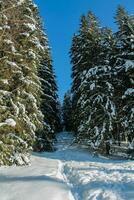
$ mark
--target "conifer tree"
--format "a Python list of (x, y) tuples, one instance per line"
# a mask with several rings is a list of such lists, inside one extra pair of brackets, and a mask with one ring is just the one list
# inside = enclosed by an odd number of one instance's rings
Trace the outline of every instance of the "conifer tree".
[(117, 73), (116, 80), (117, 78), (116, 87), (116, 91), (115, 100), (118, 107), (118, 120), (119, 128), (118, 132), (119, 132), (121, 138), (126, 139), (127, 139), (131, 144), (134, 138), (134, 54), (133, 56), (134, 48), (134, 16), (128, 14), (123, 7), (119, 6), (117, 10), (116, 16), (116, 20), (119, 30), (116, 34), (117, 40), (117, 48), (118, 52), (116, 56), (115, 68)]
[(63, 102), (63, 109), (62, 107), (63, 113), (63, 125), (65, 130), (71, 132), (72, 130), (72, 99), (71, 92), (69, 91), (66, 93), (65, 94)]
[(80, 121), (79, 114), (80, 110), (78, 109), (80, 108), (78, 104), (78, 100), (80, 96), (79, 90), (78, 90), (80, 83), (81, 79), (80, 78), (81, 73), (79, 71), (78, 66), (80, 63), (81, 58), (79, 53), (80, 53), (79, 47), (80, 49), (81, 45), (81, 41), (79, 35), (75, 35), (73, 38), (71, 50), (70, 52), (71, 62), (73, 66), (72, 69), (72, 75), (73, 81), (71, 90), (72, 92), (73, 97), (72, 98), (72, 129), (76, 134), (77, 132)]
[(55, 133), (61, 130), (61, 124), (59, 104), (58, 100), (56, 79), (52, 65), (51, 55), (50, 54), (50, 50), (48, 44), (47, 36), (44, 36), (42, 39), (43, 45), (45, 48), (43, 53), (42, 58), (41, 64), (39, 70), (39, 74), (41, 82), (42, 90), (43, 92), (41, 96), (41, 109), (44, 116), (45, 125), (48, 127), (47, 131), (48, 132), (41, 136), (41, 137), (50, 141), (51, 144), (55, 136)]
[[(17, 164), (23, 164), (27, 161), (24, 156), (32, 146), (35, 134), (36, 127), (33, 120), (30, 115), (30, 107), (28, 107), (30, 102), (36, 106), (36, 100), (30, 92), (28, 94), (28, 87), (30, 84), (30, 80), (27, 79), (25, 72), (29, 70), (24, 60), (25, 56), (21, 53), (22, 45), (19, 41), (22, 32), (22, 27), (24, 24), (20, 17), (20, 13), (23, 12), (22, 6), (23, 8), (24, 1), (11, 1), (7, 1), (1, 2), (1, 39), (0, 43), (1, 49), (1, 60), (0, 81), (2, 82), (0, 96), (1, 115), (0, 122), (0, 133), (1, 149), (0, 164), (3, 165), (16, 163)], [(25, 35), (29, 35), (28, 30), (23, 29), (25, 31)], [(30, 68), (29, 71), (34, 72)], [(27, 49), (23, 49), (23, 51)]]
[[(114, 123), (116, 116), (116, 112), (115, 105), (113, 101), (113, 96), (114, 88), (112, 82), (114, 71), (111, 67), (113, 60), (112, 55), (112, 51), (115, 45), (115, 41), (112, 33), (110, 30), (101, 28), (98, 20), (93, 13), (89, 12), (87, 16), (82, 17), (80, 29), (79, 34), (74, 37), (73, 42), (72, 51), (71, 58), (72, 56), (73, 72), (72, 76), (73, 78), (73, 88), (72, 86), (73, 96), (74, 108), (76, 108), (76, 115), (79, 121), (76, 125), (77, 127), (78, 135), (77, 137), (79, 141), (88, 140), (92, 146), (97, 148), (104, 144), (104, 141), (108, 140), (113, 138)], [(74, 116), (75, 112), (73, 114), (74, 119), (76, 119)]]
[(44, 116), (44, 122), (43, 131), (39, 132), (37, 132), (36, 137), (35, 150), (41, 151), (45, 150), (49, 150), (53, 148), (52, 145), (52, 139), (54, 139), (55, 135), (55, 133), (61, 130), (61, 126), (59, 104), (58, 100), (56, 79), (53, 68), (49, 44), (48, 43), (48, 39), (42, 24), (41, 18), (40, 18), (37, 7), (35, 6), (33, 13), (36, 19), (38, 28), (37, 31), (38, 31), (38, 35), (39, 41), (41, 45), (39, 56), (40, 56), (40, 63), (39, 67), (38, 74), (40, 78), (42, 91), (41, 96), (41, 102), (40, 107), (42, 112)]
[(100, 49), (100, 53), (97, 54), (98, 62), (93, 62), (88, 72), (83, 75), (83, 79), (82, 83), (80, 87), (81, 91), (81, 100), (82, 98), (81, 105), (81, 122), (80, 126), (78, 130), (79, 136), (79, 140), (82, 138), (89, 140), (89, 143), (95, 148), (101, 147), (102, 151), (104, 151), (106, 146), (105, 142), (113, 139), (114, 122), (116, 118), (116, 108), (113, 99), (114, 88), (112, 84), (113, 76), (113, 71), (110, 64), (111, 50), (111, 42), (114, 42), (112, 34), (110, 30), (106, 29), (102, 29), (100, 37), (101, 38), (100, 42), (95, 48)]
[[(44, 136), (50, 132), (49, 125), (44, 122), (44, 117), (41, 111), (41, 95), (43, 94), (41, 81), (39, 77), (39, 70), (42, 65), (43, 55), (47, 53), (46, 47), (42, 42), (43, 33), (38, 14), (38, 9), (36, 5), (30, 0), (19, 0), (21, 1), (14, 0), (0, 1), (0, 12), (1, 16), (0, 31), (0, 61), (1, 59), (0, 66), (0, 147), (1, 151), (0, 160), (0, 165), (6, 165), (17, 164), (21, 165), (29, 162), (27, 158), (29, 152), (32, 148), (35, 141), (39, 137), (43, 135), (44, 141), (43, 147), (45, 146), (48, 141), (49, 144), (48, 138)], [(44, 150), (42, 147), (41, 150)]]
[[(93, 37), (89, 34), (94, 30), (95, 36), (94, 34), (94, 38), (98, 35), (97, 26), (98, 28), (99, 24), (96, 18), (92, 12), (89, 12), (87, 16), (82, 16), (81, 19), (80, 28), (78, 34), (75, 35), (73, 39), (70, 55), (71, 57), (71, 62), (73, 66), (72, 69), (72, 73), (73, 83), (72, 87), (73, 97), (72, 101), (73, 107), (73, 111), (74, 131), (76, 132), (78, 131), (78, 127), (80, 124), (80, 120), (79, 115), (81, 111), (80, 110), (80, 102), (79, 100), (81, 95), (79, 89), (79, 88), (81, 84), (81, 79), (82, 73), (86, 73), (86, 72), (89, 68), (91, 65), (92, 56), (91, 53), (91, 45), (93, 45), (90, 38)], [(93, 46), (92, 47), (92, 48), (94, 52), (93, 53), (97, 55)], [(88, 19), (90, 18), (91, 20)]]

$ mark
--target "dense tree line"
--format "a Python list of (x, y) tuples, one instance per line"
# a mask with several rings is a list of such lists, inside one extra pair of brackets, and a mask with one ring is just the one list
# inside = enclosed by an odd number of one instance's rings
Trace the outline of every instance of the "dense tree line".
[[(72, 106), (72, 111), (66, 121), (72, 120), (71, 130), (76, 133), (78, 142), (83, 142), (83, 140), (89, 143), (93, 149), (98, 149), (103, 152), (106, 150), (107, 143), (109, 144), (114, 142), (118, 142), (126, 140), (132, 145), (134, 138), (134, 16), (127, 13), (123, 7), (119, 6), (115, 17), (118, 30), (115, 34), (109, 28), (101, 27), (99, 20), (91, 11), (86, 16), (82, 16), (79, 30), (73, 37), (70, 54), (72, 66), (72, 77), (73, 81), (72, 86), (72, 98), (70, 102)], [(66, 102), (66, 95), (65, 100)]]
[(47, 37), (44, 32), (41, 20), (39, 15), (37, 6), (30, 0), (7, 0), (5, 1), (0, 1), (0, 165), (6, 165), (17, 164), (21, 165), (29, 162), (29, 153), (33, 148), (38, 151), (51, 150), (52, 148), (52, 140), (56, 131), (60, 130), (60, 120), (56, 81), (52, 63), (51, 55)]
[(77, 142), (87, 141), (93, 149), (98, 149), (103, 152), (106, 150), (106, 145), (117, 141), (120, 146), (120, 142), (125, 140), (129, 141), (131, 149), (133, 148), (134, 132), (134, 16), (127, 13), (123, 7), (118, 7), (115, 18), (118, 26), (118, 31), (114, 34), (110, 28), (102, 28), (98, 19), (91, 11), (86, 16), (82, 16), (79, 31), (74, 35), (70, 52), (72, 67), (72, 77), (73, 81), (71, 90), (65, 94), (63, 105), (63, 114), (61, 118), (61, 107), (58, 99), (56, 79), (54, 71), (48, 39), (42, 24), (37, 7), (32, 0), (7, 0), (5, 1), (0, 1), (0, 153), (0, 165), (10, 165), (15, 164), (22, 165), (29, 162), (29, 152), (32, 150), (38, 151), (53, 150), (53, 141), (56, 132), (58, 132), (62, 129), (61, 120), (63, 120), (64, 130), (76, 132)]

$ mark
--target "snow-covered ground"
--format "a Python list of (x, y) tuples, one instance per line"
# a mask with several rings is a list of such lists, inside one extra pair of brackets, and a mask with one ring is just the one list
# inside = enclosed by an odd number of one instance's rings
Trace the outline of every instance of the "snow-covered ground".
[(57, 147), (57, 152), (50, 153), (34, 154), (32, 157), (32, 161), (31, 166), (23, 167), (0, 167), (0, 200), (134, 200), (134, 161), (108, 159), (103, 157), (92, 157), (87, 151), (75, 146), (73, 147), (69, 145), (73, 140), (72, 134), (63, 133), (58, 135), (56, 147)]

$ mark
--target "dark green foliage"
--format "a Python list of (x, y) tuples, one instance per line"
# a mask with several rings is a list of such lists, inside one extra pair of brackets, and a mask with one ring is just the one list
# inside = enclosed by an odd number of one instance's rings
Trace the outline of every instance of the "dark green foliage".
[(132, 142), (133, 138), (134, 124), (134, 110), (133, 106), (134, 82), (133, 78), (134, 64), (134, 57), (133, 53), (134, 43), (134, 17), (128, 15), (126, 11), (121, 7), (119, 7), (117, 12), (116, 19), (119, 29), (118, 33), (113, 34), (108, 28), (101, 28), (98, 19), (90, 11), (87, 16), (82, 16), (79, 32), (75, 35), (74, 34), (70, 55), (71, 55), (72, 71), (73, 84), (72, 85), (72, 111), (73, 131), (77, 132), (77, 137), (78, 141), (87, 140), (90, 145), (95, 148), (100, 148), (105, 150), (107, 142), (106, 141), (112, 142), (117, 141), (119, 142), (127, 138)]
[[(0, 1), (0, 16), (1, 14), (0, 23), (0, 99), (0, 147), (1, 151), (0, 160), (0, 165), (9, 165), (16, 164), (21, 165), (29, 162), (29, 153), (32, 149), (34, 144), (35, 150), (42, 151), (48, 149), (52, 149), (52, 135), (56, 131), (58, 110), (57, 95), (57, 87), (55, 82), (55, 78), (50, 60), (50, 55), (48, 45), (49, 44), (42, 41), (47, 41), (47, 37), (43, 32), (40, 18), (38, 13), (38, 9), (31, 0), (18, 1), (18, 0), (8, 0), (4, 1)], [(42, 108), (43, 101), (47, 101), (46, 106), (48, 111), (51, 105), (55, 110), (54, 111), (55, 117), (48, 120), (49, 111), (44, 115)], [(49, 87), (46, 91), (42, 85), (43, 78), (45, 83), (45, 81), (49, 80)], [(49, 95), (49, 91), (53, 96), (51, 102), (49, 98), (43, 99), (42, 97)], [(39, 76), (39, 71), (42, 70), (43, 75), (42, 79)], [(43, 74), (43, 66), (45, 65), (46, 75)], [(46, 74), (49, 74), (47, 78)]]
[(71, 92), (69, 91), (65, 94), (63, 102), (63, 109), (62, 107), (63, 113), (63, 124), (64, 130), (69, 131), (67, 132), (71, 132), (73, 130), (72, 123), (73, 119), (72, 121), (72, 99)]
[(116, 89), (116, 97), (115, 99), (117, 103), (118, 107), (118, 115), (119, 131), (120, 137), (126, 138), (130, 143), (132, 143), (134, 136), (134, 16), (128, 14), (123, 7), (120, 6), (117, 10), (116, 17), (116, 21), (118, 25), (119, 30), (116, 34), (117, 38), (117, 50), (116, 61), (115, 66), (117, 74), (117, 79), (118, 85), (117, 83), (115, 87)]
[(101, 50), (101, 49), (95, 47), (99, 47), (100, 37), (99, 23), (97, 19), (94, 15), (93, 13), (89, 12), (87, 16), (82, 16), (81, 20), (80, 29), (77, 35), (74, 36), (71, 51), (71, 62), (73, 66), (72, 69), (72, 73), (73, 83), (72, 87), (73, 97), (73, 109), (74, 131), (78, 132), (77, 131), (80, 124), (80, 102), (79, 100), (81, 95), (80, 88), (80, 87), (82, 80), (81, 81), (82, 74), (86, 74), (86, 73), (95, 63), (93, 62), (97, 62), (99, 58), (98, 55)]
[[(60, 109), (59, 104), (57, 92), (58, 91), (57, 87), (55, 74), (53, 69), (51, 56), (47, 38), (46, 36), (44, 37), (42, 37), (42, 44), (45, 48), (43, 53), (42, 58), (41, 64), (39, 70), (39, 74), (41, 82), (42, 90), (43, 92), (41, 96), (41, 109), (44, 116), (44, 119), (45, 123), (49, 125), (49, 132), (48, 137), (50, 137), (50, 139), (54, 138), (56, 132), (60, 131), (61, 129)], [(50, 133), (51, 131), (51, 135)]]
[[(6, 1), (2, 2), (2, 13), (3, 19), (1, 25), (1, 40), (0, 44), (2, 51), (0, 69), (0, 80), (2, 83), (0, 90), (0, 105), (1, 109), (0, 126), (0, 145), (2, 149), (1, 153), (0, 162), (1, 165), (9, 165), (14, 163), (21, 164), (25, 164), (24, 156), (31, 150), (35, 137), (35, 131), (42, 128), (42, 114), (38, 108), (38, 104), (37, 100), (39, 96), (40, 84), (39, 79), (37, 76), (37, 67), (39, 63), (39, 59), (38, 56), (29, 59), (29, 53), (38, 55), (39, 51), (38, 47), (34, 44), (32, 40), (37, 39), (36, 22), (32, 21), (33, 20), (32, 9), (33, 8), (29, 9), (29, 13), (24, 15), (24, 11), (30, 5), (23, 3), (18, 3), (14, 0), (10, 1)], [(28, 36), (32, 34), (31, 38)]]
[(75, 124), (76, 125), (75, 129), (78, 133), (78, 140), (82, 140), (85, 139), (89, 140), (97, 146), (104, 140), (111, 138), (112, 120), (116, 112), (112, 110), (114, 106), (111, 100), (113, 93), (113, 89), (111, 83), (106, 81), (112, 76), (112, 72), (109, 62), (111, 54), (110, 44), (112, 35), (110, 31), (106, 29), (101, 29), (98, 21), (96, 17), (95, 17), (90, 11), (86, 17), (83, 16), (81, 22), (80, 30), (77, 36), (74, 37), (73, 41), (73, 45), (71, 51), (71, 55), (73, 67), (73, 75), (72, 73), (73, 80), (73, 84), (72, 88), (73, 94), (73, 119), (76, 119)]

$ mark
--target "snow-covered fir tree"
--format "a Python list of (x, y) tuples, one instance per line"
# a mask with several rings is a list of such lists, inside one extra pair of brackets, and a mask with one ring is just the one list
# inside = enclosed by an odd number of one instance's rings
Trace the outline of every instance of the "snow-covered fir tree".
[(80, 122), (79, 113), (80, 112), (78, 104), (78, 100), (80, 95), (78, 90), (80, 83), (80, 73), (78, 67), (78, 65), (81, 59), (80, 56), (79, 51), (80, 53), (79, 48), (81, 47), (81, 43), (80, 38), (78, 35), (74, 35), (72, 42), (72, 45), (70, 53), (72, 68), (72, 74), (73, 82), (71, 90), (72, 92), (72, 96), (73, 94), (72, 99), (72, 130), (76, 133), (77, 133), (78, 127)]
[[(27, 65), (25, 65), (25, 60), (23, 63), (23, 55), (21, 52), (22, 45), (19, 43), (19, 39), (21, 36), (22, 30), (21, 28), (24, 24), (20, 17), (20, 12), (22, 12), (22, 4), (25, 2), (11, 1), (1, 2), (1, 22), (2, 20), (1, 27), (1, 40), (0, 44), (1, 48), (1, 62), (0, 79), (1, 83), (0, 102), (1, 111), (0, 124), (0, 140), (1, 150), (0, 163), (1, 165), (6, 164), (19, 163), (20, 164), (25, 162), (24, 158), (18, 155), (23, 155), (31, 148), (34, 139), (35, 133), (34, 133), (36, 128), (28, 113), (28, 108), (25, 106), (27, 105), (26, 101), (32, 101), (34, 104), (35, 98), (29, 93), (27, 93), (27, 86), (28, 82), (23, 70), (26, 70)], [(25, 32), (25, 34), (28, 34), (27, 30), (23, 29)], [(29, 99), (27, 95), (27, 94), (29, 94)]]
[(112, 35), (108, 29), (102, 29), (101, 32), (101, 40), (95, 48), (99, 48), (101, 52), (97, 54), (98, 62), (93, 62), (90, 68), (87, 72), (83, 72), (82, 82), (80, 87), (81, 93), (81, 99), (80, 97), (81, 105), (81, 123), (78, 130), (79, 135), (78, 140), (85, 139), (89, 140), (89, 144), (91, 144), (93, 148), (100, 148), (101, 146), (102, 151), (105, 151), (106, 144), (104, 143), (113, 140), (114, 122), (116, 118), (116, 109), (115, 105), (113, 101), (114, 88), (112, 84), (113, 75), (113, 71), (110, 64), (111, 48), (111, 40), (113, 40)]
[(72, 96), (71, 91), (67, 91), (64, 96), (63, 105), (62, 112), (63, 110), (63, 124), (64, 130), (69, 131), (67, 132), (71, 132), (73, 128), (72, 125), (72, 120), (73, 122), (72, 117)]
[(118, 118), (119, 130), (118, 130), (121, 139), (123, 138), (128, 140), (131, 144), (134, 138), (134, 16), (127, 13), (123, 7), (119, 6), (117, 10), (116, 17), (116, 21), (119, 29), (117, 33), (116, 32), (117, 42), (117, 52), (115, 66), (114, 66), (116, 70), (117, 75), (116, 76), (117, 81), (116, 84), (116, 92), (115, 99), (118, 109)]
[[(82, 16), (81, 19), (80, 27), (79, 31), (73, 38), (72, 45), (70, 53), (71, 60), (72, 66), (72, 74), (73, 82), (72, 87), (73, 97), (72, 101), (73, 107), (73, 130), (77, 133), (81, 118), (80, 117), (81, 110), (80, 109), (80, 101), (79, 101), (81, 94), (80, 89), (81, 81), (82, 72), (88, 70), (91, 64), (91, 58), (92, 60), (91, 53), (90, 54), (91, 50), (90, 44), (91, 45), (90, 35), (89, 33), (90, 29), (94, 28), (96, 29), (94, 37), (98, 34), (97, 28), (99, 25), (97, 21), (96, 22), (96, 18), (93, 13), (89, 12), (87, 16)], [(91, 28), (89, 24), (90, 23), (89, 18), (93, 19), (92, 20)], [(93, 47), (94, 55), (95, 53), (94, 49)]]
[[(30, 0), (10, 0), (5, 1), (0, 1), (1, 22), (0, 25), (0, 62), (0, 131), (0, 147), (1, 151), (0, 160), (0, 165), (6, 165), (17, 164), (21, 165), (29, 162), (28, 156), (29, 150), (31, 150), (35, 141), (41, 134), (44, 138), (44, 145), (46, 142), (50, 143), (44, 135), (48, 134), (50, 125), (44, 122), (44, 117), (41, 111), (41, 104), (42, 106), (41, 96), (45, 91), (42, 90), (42, 86), (39, 75), (39, 71), (41, 67), (43, 58), (45, 58), (41, 56), (47, 52), (46, 46), (42, 43), (42, 39), (41, 35), (42, 31), (39, 21), (38, 10), (37, 6)], [(49, 88), (51, 91), (52, 86)]]
[(52, 144), (55, 137), (55, 133), (59, 131), (61, 131), (61, 121), (60, 112), (61, 112), (57, 93), (58, 89), (57, 87), (56, 78), (52, 64), (52, 60), (51, 55), (49, 44), (47, 36), (45, 33), (41, 19), (38, 12), (38, 9), (34, 9), (34, 14), (38, 23), (38, 35), (39, 41), (42, 47), (39, 56), (40, 54), (40, 63), (39, 67), (38, 74), (40, 78), (42, 91), (41, 96), (41, 102), (40, 107), (44, 117), (44, 122), (43, 131), (39, 132), (37, 132), (36, 142), (34, 146), (35, 150), (40, 151), (53, 149)]
[[(60, 131), (61, 129), (61, 125), (60, 110), (58, 97), (57, 92), (58, 89), (57, 88), (56, 79), (53, 68), (52, 63), (50, 52), (50, 47), (49, 49), (48, 43), (47, 36), (44, 35), (42, 38), (42, 44), (45, 48), (42, 57), (42, 59), (39, 71), (39, 74), (41, 82), (42, 90), (43, 92), (41, 96), (41, 109), (44, 116), (44, 120), (46, 124), (45, 124), (47, 128), (47, 133), (43, 134), (41, 137), (46, 140), (45, 138), (47, 138), (51, 143), (55, 136), (55, 133)], [(46, 148), (45, 145), (44, 148)]]
[(80, 30), (73, 38), (71, 50), (72, 76), (73, 80), (72, 89), (73, 96), (72, 101), (72, 108), (73, 130), (78, 132), (77, 138), (79, 142), (85, 140), (95, 148), (100, 148), (104, 151), (109, 143), (117, 140), (120, 145), (120, 141), (126, 139), (130, 142), (133, 142), (134, 118), (134, 104), (133, 106), (134, 84), (133, 76), (134, 70), (134, 58), (133, 54), (134, 42), (134, 17), (130, 15), (121, 7), (119, 7), (117, 12), (116, 19), (119, 29), (118, 33), (113, 34), (108, 28), (101, 28), (98, 20), (90, 11), (87, 16), (83, 16), (81, 20)]
[[(97, 148), (104, 145), (104, 141), (108, 140), (113, 139), (114, 122), (116, 117), (116, 109), (114, 104), (113, 99), (114, 88), (112, 84), (113, 73), (114, 73), (111, 67), (112, 48), (114, 47), (115, 43), (113, 35), (111, 31), (107, 29), (102, 29), (97, 19), (93, 13), (89, 12), (87, 16), (82, 18), (81, 22), (80, 33), (74, 38), (79, 38), (79, 41), (81, 41), (81, 47), (79, 44), (77, 49), (74, 42), (72, 49), (73, 77), (73, 84), (74, 98), (76, 93), (79, 94), (76, 103), (77, 107), (79, 111), (79, 116), (78, 114), (78, 110), (76, 116), (80, 118), (78, 129), (78, 135), (77, 137), (79, 141), (87, 140), (92, 146)], [(78, 57), (80, 58), (78, 61)]]

